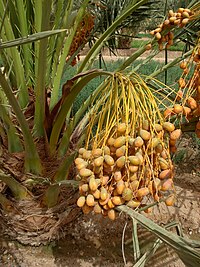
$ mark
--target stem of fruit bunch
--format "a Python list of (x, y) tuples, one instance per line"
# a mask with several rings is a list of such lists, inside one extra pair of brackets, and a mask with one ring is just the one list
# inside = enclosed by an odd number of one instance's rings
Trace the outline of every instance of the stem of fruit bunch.
[(16, 116), (19, 123), (20, 124), (24, 139), (25, 153), (25, 170), (28, 172), (39, 174), (41, 171), (41, 166), (40, 159), (33, 140), (29, 127), (22, 111), (16, 98), (15, 97), (9, 84), (6, 80), (1, 70), (0, 73), (0, 84), (9, 102), (9, 103), (14, 111)]
[(138, 1), (134, 0), (136, 1), (131, 1), (131, 2), (126, 9), (122, 14), (122, 15), (117, 18), (108, 29), (104, 32), (93, 46), (89, 51), (85, 58), (81, 64), (78, 70), (78, 74), (79, 73), (89, 68), (92, 64), (98, 54), (104, 43), (109, 37), (120, 23), (122, 23), (124, 19), (128, 17), (131, 13), (142, 5), (146, 3), (149, 0), (142, 0)]

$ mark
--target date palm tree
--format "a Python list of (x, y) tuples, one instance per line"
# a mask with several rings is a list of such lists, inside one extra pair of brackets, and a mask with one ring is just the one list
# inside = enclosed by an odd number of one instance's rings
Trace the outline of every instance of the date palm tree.
[[(118, 27), (136, 10), (146, 4), (149, 0), (131, 1), (98, 38), (81, 63), (77, 64), (79, 52), (87, 42), (95, 26), (95, 20), (92, 3), (88, 0), (79, 1), (19, 0), (12, 1), (0, 0), (0, 55), (3, 67), (0, 72), (0, 145), (1, 161), (0, 170), (1, 190), (0, 194), (1, 216), (2, 223), (5, 227), (5, 232), (22, 243), (36, 245), (46, 243), (61, 236), (61, 229), (67, 227), (68, 223), (80, 215), (80, 209), (76, 206), (78, 183), (75, 178), (76, 174), (74, 170), (73, 162), (79, 148), (87, 139), (86, 133), (90, 126), (90, 119), (96, 105), (102, 106), (104, 99), (97, 98), (117, 73), (122, 72), (136, 59), (147, 50), (147, 46), (142, 47), (121, 64), (114, 72), (92, 69), (93, 62), (104, 44)], [(77, 95), (95, 77), (100, 77), (104, 80), (89, 97), (75, 114), (71, 116), (71, 109)], [(61, 86), (61, 80), (64, 69), (68, 71), (73, 66), (77, 73)], [(187, 53), (151, 75), (151, 79), (161, 72), (190, 55)], [(157, 41), (154, 37), (150, 42), (155, 49), (154, 54), (158, 52)], [(185, 31), (185, 29), (173, 29), (177, 34)], [(93, 123), (98, 119), (98, 114)], [(148, 76), (145, 82), (149, 82)]]
[[(94, 18), (91, 12), (90, 0), (78, 1), (75, 6), (75, 1), (33, 1), (28, 0), (10, 1), (0, 0), (0, 26), (1, 42), (0, 47), (2, 64), (3, 68), (0, 72), (0, 79), (1, 89), (0, 93), (1, 109), (1, 155), (2, 161), (0, 178), (2, 186), (0, 201), (2, 209), (1, 215), (5, 224), (9, 223), (10, 227), (6, 228), (12, 236), (25, 243), (31, 242), (35, 243), (46, 242), (51, 238), (56, 238), (58, 231), (65, 220), (69, 221), (74, 219), (81, 212), (74, 205), (76, 197), (76, 190), (71, 187), (76, 182), (71, 178), (74, 172), (70, 168), (81, 140), (82, 133), (88, 121), (86, 117), (80, 121), (89, 104), (93, 100), (93, 96), (87, 101), (71, 119), (70, 115), (72, 104), (80, 90), (92, 79), (99, 76), (109, 76), (113, 74), (100, 70), (92, 70), (89, 61), (93, 61), (97, 50), (101, 48), (102, 43), (125, 18), (147, 1), (132, 1), (126, 8), (123, 13), (115, 22), (100, 38), (89, 52), (86, 60), (79, 67), (76, 75), (62, 86), (62, 94), (60, 98), (60, 85), (64, 67), (76, 64), (76, 57), (83, 45), (88, 39), (94, 26)], [(58, 214), (63, 213), (63, 220)]]

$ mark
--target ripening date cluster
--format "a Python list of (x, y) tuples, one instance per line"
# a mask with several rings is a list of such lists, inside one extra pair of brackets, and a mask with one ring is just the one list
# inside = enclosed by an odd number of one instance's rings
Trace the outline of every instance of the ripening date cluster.
[[(94, 27), (94, 16), (88, 13), (87, 13), (82, 20), (79, 26), (78, 27), (74, 37), (72, 43), (70, 47), (70, 50), (66, 59), (66, 63), (74, 53), (82, 46), (88, 42), (88, 38), (90, 35)], [(78, 61), (80, 56), (79, 54), (72, 60), (71, 65), (73, 66), (77, 64), (77, 59)]]
[[(180, 67), (183, 71), (183, 75), (178, 80), (179, 89), (177, 93), (175, 98), (175, 102), (174, 106), (167, 108), (164, 112), (164, 118), (168, 119), (174, 116), (184, 116), (188, 122), (192, 120), (192, 119), (197, 118), (198, 120), (196, 124), (196, 128), (195, 132), (200, 139), (200, 120), (199, 122), (200, 116), (200, 44), (198, 44), (193, 53), (191, 58), (187, 61), (183, 61), (180, 63)], [(190, 78), (188, 78), (188, 74), (190, 71), (191, 63), (195, 66), (192, 74)], [(190, 94), (188, 96), (187, 94), (189, 90)]]
[(176, 128), (173, 124), (167, 121), (162, 124), (157, 123), (151, 126), (147, 120), (144, 120), (140, 128), (137, 129), (134, 136), (126, 135), (128, 125), (121, 123), (116, 126), (117, 129), (114, 135), (110, 136), (107, 141), (106, 145), (95, 148), (88, 149), (82, 148), (79, 149), (79, 154), (75, 161), (78, 177), (80, 181), (79, 190), (80, 195), (77, 204), (83, 211), (86, 214), (92, 211), (97, 214), (101, 214), (108, 217), (113, 220), (117, 217), (115, 207), (123, 204), (134, 209), (140, 208), (153, 202), (159, 202), (164, 196), (166, 205), (173, 205), (175, 201), (175, 193), (173, 181), (174, 174), (172, 161), (170, 155), (170, 143), (175, 144), (181, 134), (181, 130)]
[(193, 13), (190, 9), (180, 8), (176, 11), (178, 12), (174, 12), (173, 10), (170, 10), (168, 14), (168, 18), (154, 30), (153, 30), (149, 33), (154, 36), (158, 42), (159, 50), (164, 50), (162, 49), (166, 46), (167, 50), (173, 43), (174, 35), (172, 31), (174, 27), (183, 27), (188, 24), (189, 21)]

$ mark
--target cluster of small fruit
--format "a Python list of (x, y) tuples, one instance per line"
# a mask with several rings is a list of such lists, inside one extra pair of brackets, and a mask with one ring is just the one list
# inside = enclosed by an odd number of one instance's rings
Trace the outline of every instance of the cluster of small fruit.
[(176, 26), (183, 27), (188, 23), (190, 18), (193, 14), (193, 12), (189, 9), (180, 8), (177, 11), (177, 12), (172, 11), (174, 10), (170, 10), (168, 14), (168, 18), (154, 30), (153, 30), (149, 33), (157, 38), (159, 49), (161, 51), (166, 44), (166, 48), (168, 48), (172, 45), (173, 45), (174, 34), (173, 33), (171, 30)]
[[(92, 14), (88, 13), (86, 13), (77, 29), (77, 30), (72, 42), (68, 56), (66, 59), (67, 62), (71, 57), (77, 50), (88, 42), (88, 38), (90, 35), (94, 27), (94, 17)], [(79, 54), (72, 60), (71, 65), (73, 66), (77, 64), (77, 60), (80, 60), (80, 54)]]
[(153, 126), (148, 120), (144, 120), (141, 126), (133, 133), (129, 128), (129, 134), (127, 134), (127, 127), (131, 128), (124, 123), (119, 123), (115, 128), (112, 135), (106, 140), (106, 145), (90, 150), (83, 148), (79, 148), (79, 154), (75, 161), (76, 166), (78, 173), (78, 178), (80, 181), (79, 190), (80, 196), (78, 199), (77, 204), (86, 214), (93, 210), (94, 213), (101, 214), (108, 217), (114, 221), (116, 214), (115, 207), (124, 204), (132, 208), (137, 208), (142, 207), (154, 202), (158, 202), (162, 199), (165, 199), (165, 203), (169, 206), (174, 204), (175, 200), (175, 193), (173, 181), (174, 172), (169, 150), (171, 141), (174, 145), (181, 134), (181, 130), (175, 128), (173, 124), (169, 122), (165, 122), (161, 125), (156, 122)]
[(194, 55), (193, 60), (196, 64), (196, 65), (193, 76), (193, 80), (194, 96), (194, 100), (196, 101), (197, 105), (196, 111), (195, 109), (193, 113), (194, 115), (195, 116), (199, 118), (199, 120), (196, 125), (196, 133), (199, 138), (200, 138), (200, 42), (196, 50), (195, 51)]
[[(173, 116), (183, 116), (188, 120), (186, 121), (190, 121), (194, 118), (200, 118), (200, 45), (197, 45), (197, 46), (194, 50), (192, 57), (189, 58), (188, 61), (182, 61), (180, 65), (180, 67), (183, 71), (183, 75), (182, 76), (179, 80), (179, 89), (176, 96), (175, 101), (175, 103), (173, 107), (168, 107), (164, 112), (164, 114), (165, 118), (169, 118)], [(196, 128), (196, 133), (199, 138), (200, 136), (200, 121), (197, 121)], [(189, 73), (191, 69), (192, 69), (193, 73), (192, 72), (191, 78), (188, 78), (188, 73)], [(195, 65), (194, 69), (191, 68), (192, 63), (193, 64)]]

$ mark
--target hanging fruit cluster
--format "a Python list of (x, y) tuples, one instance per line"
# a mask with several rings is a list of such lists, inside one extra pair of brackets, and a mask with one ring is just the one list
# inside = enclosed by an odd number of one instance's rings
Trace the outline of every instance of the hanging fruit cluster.
[(174, 12), (173, 10), (170, 10), (168, 14), (168, 18), (154, 30), (153, 30), (149, 33), (154, 36), (157, 40), (160, 51), (161, 51), (166, 44), (166, 48), (168, 48), (172, 45), (173, 45), (174, 34), (173, 33), (171, 30), (175, 27), (183, 27), (188, 23), (190, 19), (194, 14), (190, 9), (180, 8), (176, 11), (178, 12)]
[[(66, 59), (67, 62), (73, 54), (79, 49), (85, 45), (88, 41), (88, 37), (89, 37), (94, 27), (94, 17), (92, 14), (88, 13), (86, 13), (77, 29), (76, 33), (73, 39), (68, 56)], [(77, 64), (77, 60), (80, 60), (80, 54), (79, 54), (72, 60), (71, 65), (73, 66)]]
[[(136, 74), (129, 76), (118, 73), (110, 78), (100, 96), (92, 112), (88, 137), (85, 148), (80, 148), (78, 157), (75, 162), (80, 182), (79, 190), (80, 194), (77, 204), (86, 214), (92, 210), (96, 213), (102, 214), (114, 220), (116, 216), (115, 206), (124, 204), (134, 209), (145, 206), (154, 202), (158, 202), (164, 198), (167, 205), (173, 205), (175, 200), (175, 194), (173, 180), (174, 170), (170, 155), (170, 151), (171, 143), (175, 144), (181, 133), (172, 123), (164, 120), (150, 88), (145, 84), (141, 77)], [(92, 125), (97, 127), (95, 136), (93, 137)], [(95, 117), (98, 116), (98, 123), (95, 125)]]
[(165, 118), (169, 118), (175, 116), (178, 118), (184, 117), (187, 121), (191, 121), (193, 119), (197, 118), (196, 129), (196, 133), (199, 138), (200, 136), (200, 121), (199, 123), (200, 115), (200, 42), (199, 40), (190, 58), (186, 62), (186, 60), (181, 62), (180, 67), (183, 71), (183, 73), (178, 82), (179, 86), (179, 89), (176, 95), (174, 104), (172, 107), (168, 107), (164, 112)]

